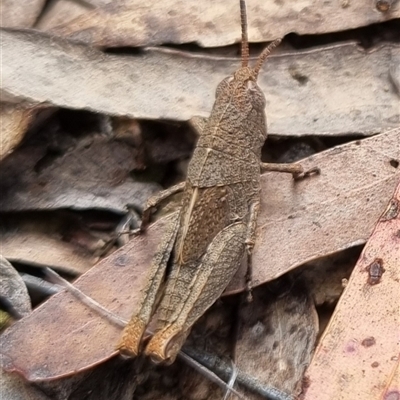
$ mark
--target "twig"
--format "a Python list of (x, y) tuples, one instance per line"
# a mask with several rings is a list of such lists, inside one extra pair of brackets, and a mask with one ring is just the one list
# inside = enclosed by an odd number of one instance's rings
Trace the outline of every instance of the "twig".
[[(46, 267), (44, 271), (47, 276), (52, 282), (61, 286), (64, 288), (80, 301), (80, 302), (89, 307), (100, 315), (119, 327), (124, 328), (128, 322), (107, 309), (69, 282), (63, 278), (50, 268)], [(184, 362), (199, 372), (222, 388), (236, 395), (241, 399), (245, 398), (232, 387), (205, 366), (200, 363), (184, 352), (182, 350), (178, 355)], [(153, 332), (146, 331), (151, 334)]]
[(73, 295), (82, 303), (86, 305), (119, 327), (124, 328), (128, 322), (115, 314), (108, 310), (99, 303), (87, 295), (77, 288), (72, 284), (63, 278), (50, 268), (46, 267), (44, 270), (46, 275), (52, 282), (57, 284), (63, 287), (67, 290)]
[[(276, 388), (264, 385), (255, 378), (245, 373), (239, 369), (237, 369), (237, 376), (236, 381), (251, 391), (260, 395), (267, 399), (274, 400), (294, 400), (294, 397)], [(209, 369), (215, 371), (215, 373), (221, 376), (223, 380), (229, 379), (232, 375), (233, 369), (231, 365), (214, 355), (185, 346), (184, 351), (194, 359)]]

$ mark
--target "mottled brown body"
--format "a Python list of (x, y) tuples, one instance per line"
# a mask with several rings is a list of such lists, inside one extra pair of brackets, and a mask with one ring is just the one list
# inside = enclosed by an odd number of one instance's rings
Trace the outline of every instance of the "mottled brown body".
[[(265, 110), (265, 97), (256, 82), (261, 63), (279, 42), (275, 42), (262, 53), (255, 68), (248, 67), (248, 55), (245, 6), (241, 0), (242, 32), (242, 67), (221, 82), (216, 91), (216, 99), (210, 117), (199, 125), (199, 139), (188, 169), (187, 182), (160, 194), (156, 199), (150, 199), (144, 217), (144, 225), (149, 214), (148, 210), (170, 194), (183, 189), (184, 193), (180, 212), (167, 231), (151, 266), (148, 284), (144, 291), (142, 303), (126, 328), (118, 347), (122, 353), (135, 356), (140, 352), (141, 339), (154, 311), (157, 319), (156, 330), (143, 352), (157, 361), (173, 361), (177, 355), (192, 326), (220, 296), (237, 270), (247, 250), (248, 262), (251, 263), (251, 252), (254, 242), (257, 216), (260, 199), (260, 169), (278, 170), (297, 174), (302, 171), (300, 166), (281, 166), (275, 167), (260, 163), (261, 149), (267, 137)], [(161, 288), (166, 267), (172, 253), (172, 266), (163, 289)]]

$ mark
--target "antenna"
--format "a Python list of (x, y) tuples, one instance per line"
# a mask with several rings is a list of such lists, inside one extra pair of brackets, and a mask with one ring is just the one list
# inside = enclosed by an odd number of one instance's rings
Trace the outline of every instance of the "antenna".
[[(241, 27), (242, 34), (241, 49), (241, 53), (242, 67), (247, 67), (249, 63), (249, 52), (248, 33), (247, 16), (246, 5), (245, 0), (240, 0), (240, 5)], [(268, 57), (272, 50), (280, 44), (282, 39), (276, 39), (265, 48), (262, 52), (258, 58), (255, 68), (254, 67), (255, 78), (257, 78), (263, 63)]]
[(249, 62), (249, 46), (248, 42), (247, 23), (247, 18), (246, 5), (245, 0), (240, 0), (240, 8), (241, 24), (242, 38), (241, 45), (241, 49), (242, 67), (247, 67)]
[(254, 69), (256, 79), (258, 75), (263, 63), (269, 55), (273, 49), (279, 45), (281, 43), (282, 39), (279, 38), (270, 43), (267, 48), (264, 49), (258, 58), (255, 68)]

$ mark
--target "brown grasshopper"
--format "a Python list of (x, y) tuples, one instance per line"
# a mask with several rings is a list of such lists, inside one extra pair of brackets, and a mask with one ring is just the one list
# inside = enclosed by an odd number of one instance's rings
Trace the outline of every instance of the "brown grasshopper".
[[(156, 329), (143, 352), (157, 362), (174, 361), (193, 325), (221, 295), (237, 270), (246, 252), (250, 271), (252, 250), (255, 239), (255, 232), (260, 200), (260, 172), (267, 171), (289, 172), (296, 178), (306, 175), (300, 165), (260, 163), (261, 149), (267, 137), (265, 109), (266, 101), (263, 93), (257, 84), (257, 77), (264, 61), (281, 40), (275, 40), (260, 55), (254, 68), (249, 67), (249, 50), (247, 34), (247, 21), (245, 0), (240, 3), (242, 36), (241, 51), (242, 66), (219, 84), (216, 90), (216, 98), (210, 117), (197, 125), (199, 139), (189, 166), (186, 181), (162, 192), (149, 200), (144, 211), (141, 229), (145, 228), (149, 221), (152, 208), (172, 194), (183, 190), (183, 198), (179, 213), (172, 221), (153, 260), (148, 281), (138, 310), (124, 329), (118, 348), (123, 355), (135, 356), (140, 353), (142, 338), (153, 314), (157, 315)], [(166, 268), (171, 257), (171, 267), (165, 285), (162, 289)]]

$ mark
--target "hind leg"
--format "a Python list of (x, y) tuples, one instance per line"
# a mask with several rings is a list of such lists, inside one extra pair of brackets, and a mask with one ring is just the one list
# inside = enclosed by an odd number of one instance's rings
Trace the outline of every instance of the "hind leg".
[[(159, 307), (160, 314), (170, 315), (166, 320), (160, 319), (157, 330), (145, 349), (145, 353), (150, 356), (156, 361), (174, 361), (192, 326), (221, 295), (238, 269), (244, 253), (247, 226), (243, 223), (233, 223), (218, 233), (208, 247), (206, 253), (203, 257), (201, 263), (193, 266), (187, 265), (180, 266), (174, 279), (169, 280), (168, 285), (174, 289), (169, 291), (167, 286), (165, 295)], [(176, 311), (171, 313), (172, 307), (176, 307)], [(178, 302), (173, 298), (177, 296), (179, 298)]]

